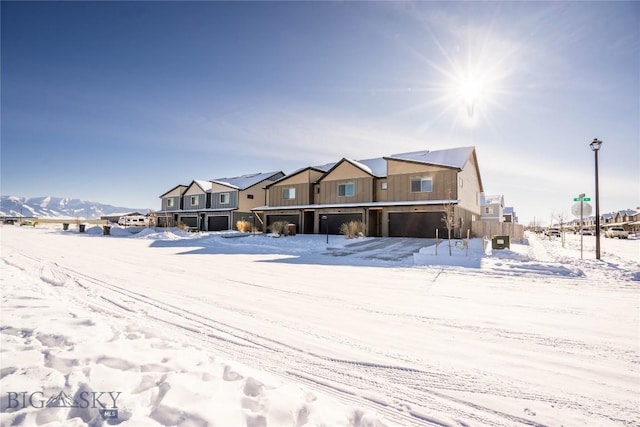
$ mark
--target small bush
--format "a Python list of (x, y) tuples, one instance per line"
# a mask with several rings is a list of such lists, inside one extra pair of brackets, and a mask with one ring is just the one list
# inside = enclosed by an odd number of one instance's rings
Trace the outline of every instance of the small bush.
[(252, 224), (248, 221), (247, 221), (243, 219), (242, 220), (238, 220), (236, 223), (236, 229), (240, 232), (250, 232), (252, 229)]
[(285, 221), (278, 221), (271, 224), (270, 227), (272, 233), (275, 233), (286, 236), (289, 232), (288, 225), (289, 223)]
[(340, 233), (344, 235), (350, 239), (357, 237), (364, 237), (365, 233), (365, 224), (361, 221), (355, 221), (355, 220), (347, 223), (343, 223), (340, 227)]
[(177, 228), (180, 230), (185, 230), (186, 226), (187, 228), (186, 224), (181, 221), (178, 221), (177, 224)]

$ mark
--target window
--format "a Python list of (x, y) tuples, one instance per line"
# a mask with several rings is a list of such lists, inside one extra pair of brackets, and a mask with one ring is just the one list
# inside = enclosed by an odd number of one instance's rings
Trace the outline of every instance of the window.
[(387, 182), (382, 182), (381, 185), (381, 189), (383, 190), (387, 190)]
[(191, 206), (197, 206), (199, 201), (199, 197), (197, 196), (191, 196), (190, 200), (191, 204)]
[(220, 204), (229, 204), (230, 202), (230, 194), (228, 193), (220, 193), (220, 197), (219, 198)]
[(411, 192), (433, 192), (432, 180), (431, 178), (411, 178)]
[(174, 206), (174, 200), (173, 198), (169, 198), (168, 200), (167, 198), (167, 207), (169, 207), (169, 208)]
[(486, 214), (492, 214), (493, 212), (493, 208), (491, 207), (485, 207), (484, 212)]
[(285, 188), (287, 189), (283, 189), (283, 199), (288, 200), (296, 199), (295, 198), (295, 188)]
[(253, 194), (247, 194), (247, 199), (254, 199), (254, 198)]
[(355, 187), (354, 183), (346, 183), (344, 184), (339, 184), (338, 187), (338, 196), (341, 197), (353, 197), (355, 192)]
[(460, 176), (459, 181), (459, 187), (461, 187), (462, 189), (463, 185), (463, 180)]

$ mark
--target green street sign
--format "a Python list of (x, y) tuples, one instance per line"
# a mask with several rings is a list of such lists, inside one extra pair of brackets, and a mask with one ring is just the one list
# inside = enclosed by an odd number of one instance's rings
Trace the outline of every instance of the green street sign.
[(581, 200), (586, 202), (591, 201), (591, 198), (587, 197), (583, 197), (582, 199), (578, 197), (579, 198), (574, 198), (573, 200), (574, 202), (578, 202), (581, 201)]

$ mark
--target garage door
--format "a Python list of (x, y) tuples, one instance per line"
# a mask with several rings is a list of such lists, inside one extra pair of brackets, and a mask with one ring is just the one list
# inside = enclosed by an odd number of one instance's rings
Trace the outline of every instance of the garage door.
[(362, 213), (345, 213), (343, 214), (326, 214), (327, 220), (323, 220), (323, 214), (320, 215), (320, 224), (319, 233), (323, 234), (327, 233), (327, 221), (329, 226), (328, 234), (336, 235), (340, 233), (340, 227), (343, 223), (347, 223), (351, 221), (362, 221)]
[(296, 224), (296, 230), (300, 231), (300, 220), (299, 215), (295, 214), (293, 215), (268, 215), (267, 222), (268, 226), (276, 222), (284, 221), (290, 224)]
[(439, 228), (439, 237), (444, 238), (447, 234), (447, 230), (444, 224), (441, 220), (443, 214), (440, 212), (404, 212), (400, 213), (389, 213), (389, 237), (414, 237), (435, 238), (435, 229)]
[(228, 216), (208, 216), (208, 231), (223, 231), (229, 229), (228, 222)]
[(180, 218), (180, 221), (184, 224), (189, 227), (197, 227), (198, 221), (196, 216), (184, 216)]

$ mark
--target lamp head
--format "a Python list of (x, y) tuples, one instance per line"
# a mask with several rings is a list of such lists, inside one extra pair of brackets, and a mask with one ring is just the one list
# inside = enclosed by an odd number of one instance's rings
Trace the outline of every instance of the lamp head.
[(598, 151), (600, 148), (602, 144), (602, 141), (601, 141), (596, 138), (590, 144), (591, 149), (594, 151)]

